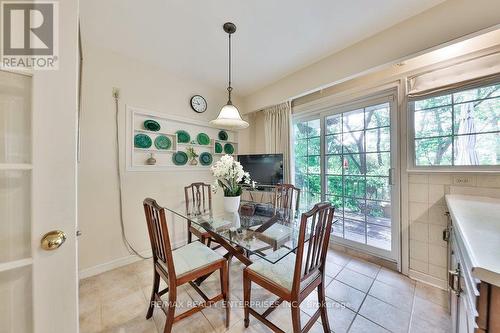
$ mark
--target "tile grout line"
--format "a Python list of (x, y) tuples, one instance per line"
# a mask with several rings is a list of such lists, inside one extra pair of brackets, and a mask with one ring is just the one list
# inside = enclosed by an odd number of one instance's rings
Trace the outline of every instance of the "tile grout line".
[(358, 315), (365, 301), (368, 296), (368, 294), (372, 287), (381, 269), (380, 266), (377, 272), (377, 273), (373, 279), (370, 285), (370, 286), (366, 292), (362, 302), (361, 303), (358, 310), (355, 313), (355, 315), (348, 328), (346, 332), (349, 332), (354, 322), (354, 321)]
[[(360, 314), (359, 312), (367, 297), (370, 296), (390, 306), (395, 307), (395, 306), (380, 299), (375, 296), (371, 295), (369, 295), (369, 292), (373, 286), (376, 280), (377, 281), (384, 284), (389, 285), (379, 280), (377, 280), (377, 278), (381, 270), (381, 267), (374, 278), (368, 290), (365, 294), (365, 296), (360, 306), (358, 311), (356, 311), (356, 315), (353, 320), (349, 326), (348, 331), (351, 329), (353, 323), (357, 316), (361, 316), (361, 317), (382, 328), (390, 332), (392, 332), (392, 331), (378, 323)], [(412, 294), (412, 307), (410, 311), (410, 319), (408, 324), (407, 331), (409, 331), (409, 327), (411, 320), (413, 309), (414, 300), (415, 296), (416, 289), (414, 286)], [(357, 290), (360, 290), (351, 286), (349, 286)]]
[(410, 318), (408, 326), (408, 333), (410, 330), (412, 322), (414, 319), (414, 312), (415, 300), (417, 296), (416, 295), (416, 289), (417, 287), (415, 286), (413, 295), (412, 306), (411, 311)]

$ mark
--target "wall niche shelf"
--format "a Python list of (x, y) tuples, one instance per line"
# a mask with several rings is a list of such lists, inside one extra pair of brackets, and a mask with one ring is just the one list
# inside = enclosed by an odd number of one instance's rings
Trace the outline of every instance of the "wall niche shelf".
[[(215, 141), (214, 139), (214, 144), (213, 155), (216, 156), (220, 156), (228, 154), (224, 152), (224, 147), (226, 144), (230, 144), (232, 145), (234, 149), (233, 153), (227, 155), (229, 155), (236, 156), (238, 153), (238, 144), (236, 141), (228, 140), (222, 140), (216, 139)], [(215, 150), (215, 146), (217, 142), (218, 143), (222, 146), (222, 151), (221, 153), (217, 153)], [(226, 131), (226, 132), (230, 133), (227, 131)]]
[[(219, 142), (224, 148), (224, 144), (229, 143), (233, 145), (234, 149), (233, 157), (238, 151), (237, 133), (232, 131), (226, 131), (228, 135), (228, 140), (223, 141), (218, 139), (218, 134), (220, 130), (209, 125), (208, 122), (164, 114), (126, 105), (126, 116), (126, 171), (167, 171), (171, 170), (190, 171), (210, 170), (210, 166), (214, 164), (224, 153), (215, 153), (215, 143)], [(184, 165), (175, 165), (172, 160), (175, 153), (181, 151), (185, 153), (188, 147), (193, 147), (196, 153), (199, 155), (204, 152), (212, 154), (213, 160), (211, 165), (205, 166), (201, 165), (198, 157), (198, 165), (190, 165), (189, 161)], [(151, 138), (152, 144), (150, 148), (143, 148), (135, 147), (134, 142), (134, 138), (136, 134), (145, 134)], [(167, 136), (172, 142), (170, 149), (157, 149), (154, 142), (159, 135)], [(160, 125), (159, 131), (152, 131), (144, 128), (144, 121), (149, 119), (154, 120)], [(190, 134), (190, 143), (185, 143), (178, 142), (177, 130), (183, 130)], [(209, 145), (200, 145), (196, 140), (199, 133), (206, 133), (210, 139)], [(151, 153), (156, 160), (156, 165), (148, 165), (146, 161), (151, 157)]]

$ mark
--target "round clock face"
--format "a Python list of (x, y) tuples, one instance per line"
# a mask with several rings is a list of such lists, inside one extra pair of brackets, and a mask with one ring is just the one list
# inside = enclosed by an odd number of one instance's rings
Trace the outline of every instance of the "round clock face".
[(201, 96), (200, 95), (196, 95), (192, 97), (190, 102), (191, 104), (192, 109), (196, 112), (201, 113), (206, 111), (207, 107), (207, 103), (205, 99)]

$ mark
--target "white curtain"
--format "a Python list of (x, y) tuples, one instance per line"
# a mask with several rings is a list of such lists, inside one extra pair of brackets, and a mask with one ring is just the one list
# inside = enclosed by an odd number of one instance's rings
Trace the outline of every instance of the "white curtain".
[(266, 152), (271, 154), (278, 153), (282, 153), (283, 155), (284, 183), (291, 183), (291, 160), (290, 162), (291, 154), (291, 106), (290, 102), (287, 102), (269, 107), (263, 110), (265, 117)]

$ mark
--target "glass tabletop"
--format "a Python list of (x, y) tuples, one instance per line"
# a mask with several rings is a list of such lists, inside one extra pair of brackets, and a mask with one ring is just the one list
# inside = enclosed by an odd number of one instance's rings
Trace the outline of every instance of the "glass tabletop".
[(203, 230), (210, 231), (219, 236), (224, 240), (235, 248), (239, 247), (245, 250), (250, 256), (250, 260), (254, 261), (253, 255), (262, 258), (271, 263), (276, 263), (298, 247), (299, 230), (302, 211), (299, 210), (293, 211), (289, 209), (277, 209), (271, 204), (266, 204), (247, 201), (241, 201), (239, 212), (231, 213), (188, 215), (183, 211), (170, 209), (166, 206), (165, 209), (185, 219)]

